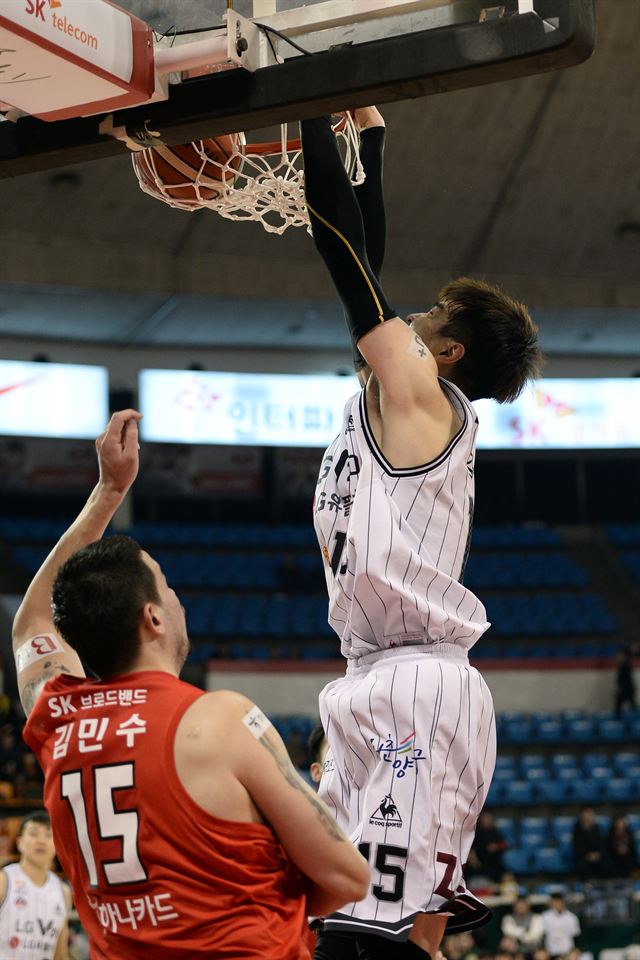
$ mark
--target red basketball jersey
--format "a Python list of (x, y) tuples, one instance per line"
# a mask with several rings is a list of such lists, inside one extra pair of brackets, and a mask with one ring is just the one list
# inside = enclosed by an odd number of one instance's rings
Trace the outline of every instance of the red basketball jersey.
[(46, 684), (25, 727), (24, 738), (35, 753), (45, 773), (44, 801), (51, 818), (56, 851), (74, 891), (77, 910), (92, 943), (92, 960), (288, 960), (309, 960), (303, 941), (307, 915), (301, 877), (272, 832), (266, 825), (228, 821), (211, 816), (191, 799), (178, 778), (174, 761), (174, 738), (181, 716), (203, 691), (160, 671), (131, 674), (104, 682), (62, 675)]

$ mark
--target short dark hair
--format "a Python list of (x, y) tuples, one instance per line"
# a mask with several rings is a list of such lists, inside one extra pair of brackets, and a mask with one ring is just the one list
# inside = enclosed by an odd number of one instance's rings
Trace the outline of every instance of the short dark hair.
[(325, 732), (321, 724), (317, 724), (310, 733), (307, 743), (307, 749), (310, 762), (320, 763), (320, 759), (322, 746), (325, 739)]
[(129, 537), (117, 535), (92, 543), (73, 554), (59, 569), (52, 590), (53, 620), (55, 627), (93, 672), (104, 679), (126, 672), (135, 661), (140, 643), (138, 633), (140, 611), (148, 601), (158, 604), (160, 600), (153, 572), (144, 562), (140, 545)]
[(452, 378), (469, 399), (491, 398), (501, 403), (514, 401), (520, 394), (527, 382), (539, 376), (544, 358), (537, 341), (538, 329), (525, 305), (507, 295), (497, 287), (476, 279), (461, 277), (450, 282), (439, 292), (438, 301), (446, 301), (449, 319), (442, 333), (454, 337), (465, 346), (465, 354), (457, 364)]
[(33, 823), (43, 825), (49, 828), (51, 827), (50, 817), (45, 810), (38, 810), (24, 816), (20, 821), (17, 835), (18, 837), (22, 836), (28, 824)]

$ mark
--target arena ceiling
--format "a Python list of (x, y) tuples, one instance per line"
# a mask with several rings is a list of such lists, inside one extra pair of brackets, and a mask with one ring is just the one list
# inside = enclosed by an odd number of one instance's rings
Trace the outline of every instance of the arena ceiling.
[[(640, 94), (637, 51), (640, 22), (640, 0), (599, 0), (597, 50), (587, 63), (569, 70), (389, 105), (386, 175), (388, 234), (385, 285), (390, 299), (402, 310), (431, 304), (439, 287), (455, 274), (470, 273), (499, 283), (532, 306), (541, 325), (543, 343), (549, 353), (640, 356)], [(280, 237), (266, 234), (258, 224), (233, 224), (206, 210), (191, 214), (173, 210), (141, 193), (126, 156), (0, 181), (0, 337), (48, 338), (126, 344), (328, 349), (344, 345), (342, 321), (329, 283), (308, 235), (298, 228)], [(160, 29), (175, 23), (186, 28), (202, 23), (201, 0), (118, 0)], [(224, 8), (224, 0), (214, 0), (207, 7)]]

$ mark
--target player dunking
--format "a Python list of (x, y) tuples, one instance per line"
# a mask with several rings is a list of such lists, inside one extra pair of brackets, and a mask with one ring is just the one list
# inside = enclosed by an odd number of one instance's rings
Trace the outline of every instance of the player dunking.
[[(370, 871), (313, 792), (294, 771), (281, 740), (262, 712), (244, 697), (227, 691), (208, 694), (177, 679), (189, 649), (183, 608), (155, 562), (127, 537), (100, 539), (138, 471), (137, 412), (116, 413), (97, 443), (101, 477), (87, 504), (36, 574), (15, 617), (13, 636), (20, 694), (28, 719), (24, 734), (45, 772), (44, 794), (60, 860), (73, 887), (78, 912), (90, 939), (92, 960), (309, 960), (304, 940), (307, 912), (321, 915), (365, 894)], [(100, 678), (86, 678), (80, 656)]]
[(385, 249), (382, 168), (384, 121), (375, 108), (355, 111), (367, 180), (354, 190), (340, 160), (328, 118), (302, 122), (307, 201), (315, 242), (342, 299), (364, 390), (347, 403), (342, 430), (324, 456), (314, 507), (315, 526), (323, 555), (329, 595), (329, 617), (348, 662), (346, 677), (330, 683), (321, 694), (320, 709), (332, 759), (319, 791), (373, 868), (369, 895), (326, 918), (315, 955), (318, 960), (435, 956), (443, 934), (485, 923), (490, 911), (467, 891), (462, 873), (496, 760), (492, 698), (480, 675), (468, 663), (468, 651), (489, 626), (482, 603), (461, 583), (472, 525), (476, 416), (470, 401), (483, 397), (511, 401), (537, 373), (541, 361), (535, 327), (525, 307), (487, 284), (465, 278), (449, 282), (429, 311), (401, 320), (387, 302), (378, 278)]

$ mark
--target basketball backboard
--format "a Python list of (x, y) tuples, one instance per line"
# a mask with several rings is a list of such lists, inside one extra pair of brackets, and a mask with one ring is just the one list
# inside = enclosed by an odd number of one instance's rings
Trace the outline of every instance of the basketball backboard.
[[(125, 153), (125, 142), (145, 144), (153, 130), (154, 142), (174, 144), (227, 133), (268, 127), (278, 123), (369, 104), (419, 97), (571, 66), (588, 58), (595, 46), (595, 0), (306, 0), (237, 0), (228, 8), (226, 0), (120, 0), (118, 7), (133, 15), (129, 45), (138, 49), (129, 74), (114, 74), (113, 64), (96, 63), (95, 43), (70, 53), (74, 29), (94, 39), (90, 26), (79, 28), (73, 19), (89, 1), (88, 18), (115, 5), (103, 0), (5, 0), (0, 8), (0, 99), (9, 118), (0, 123), (0, 178)], [(97, 85), (91, 96), (78, 94), (77, 114), (68, 102), (48, 111), (40, 106), (37, 115), (24, 94), (28, 89), (15, 51), (20, 43), (45, 49), (47, 70), (34, 77), (49, 92), (61, 89), (53, 69), (58, 39), (70, 37), (62, 59)], [(50, 30), (44, 40), (33, 32)], [(76, 81), (65, 74), (70, 90)]]

